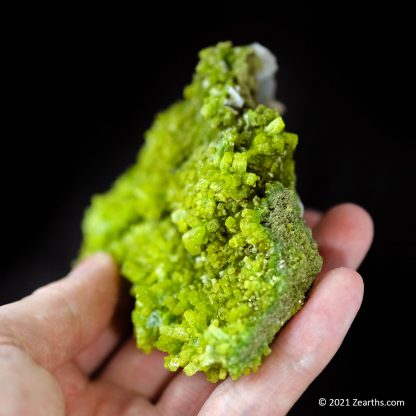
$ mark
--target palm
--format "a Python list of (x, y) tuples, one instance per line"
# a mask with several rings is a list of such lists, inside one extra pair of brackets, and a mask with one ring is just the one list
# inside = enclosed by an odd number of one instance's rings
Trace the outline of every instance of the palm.
[[(229, 380), (216, 384), (208, 383), (202, 373), (189, 378), (182, 373), (173, 374), (163, 368), (163, 354), (155, 350), (149, 357), (135, 347), (133, 339), (126, 341), (116, 352), (108, 363), (103, 363), (120, 342), (120, 336), (109, 323), (114, 312), (118, 289), (118, 280), (114, 266), (102, 255), (98, 266), (89, 264), (76, 273), (85, 275), (77, 280), (65, 279), (40, 290), (38, 294), (0, 309), (0, 382), (6, 386), (0, 396), (1, 403), (10, 403), (11, 414), (57, 415), (66, 413), (72, 415), (197, 415), (238, 415), (243, 413), (261, 415), (284, 415), (335, 354), (360, 306), (363, 290), (362, 280), (354, 270), (360, 264), (371, 242), (372, 236), (371, 220), (363, 210), (349, 203), (333, 209), (323, 217), (316, 213), (307, 212), (305, 218), (312, 227), (324, 259), (324, 268), (313, 287), (306, 305), (284, 328), (274, 342), (271, 355), (267, 358), (258, 373), (243, 377), (235, 383)], [(49, 309), (38, 317), (35, 311), (45, 309), (46, 302)], [(91, 378), (91, 374), (101, 367), (98, 377)], [(25, 394), (25, 400), (18, 399)]]

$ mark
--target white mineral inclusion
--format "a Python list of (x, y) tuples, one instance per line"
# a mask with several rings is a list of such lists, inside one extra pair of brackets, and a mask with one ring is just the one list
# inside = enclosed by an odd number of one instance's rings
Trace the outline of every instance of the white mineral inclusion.
[(261, 67), (256, 76), (258, 83), (258, 94), (257, 98), (258, 102), (264, 104), (268, 105), (270, 101), (274, 100), (277, 84), (275, 79), (275, 75), (278, 70), (278, 65), (276, 57), (271, 53), (269, 49), (260, 44), (256, 42), (250, 45), (253, 50), (261, 62)]
[(244, 104), (244, 100), (239, 93), (239, 85), (235, 88), (230, 86), (229, 85), (227, 89), (229, 94), (229, 99), (227, 100), (226, 105), (230, 105), (231, 107), (238, 108), (242, 108)]

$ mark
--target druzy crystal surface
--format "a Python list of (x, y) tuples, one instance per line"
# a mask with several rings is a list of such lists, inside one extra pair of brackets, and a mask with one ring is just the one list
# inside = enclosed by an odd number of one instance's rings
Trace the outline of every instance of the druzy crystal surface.
[(235, 47), (228, 41), (200, 51), (200, 58), (192, 83), (185, 88), (183, 99), (159, 114), (148, 132), (136, 164), (119, 177), (107, 193), (94, 196), (83, 221), (84, 239), (81, 250), (81, 257), (99, 250), (109, 252), (119, 264), (122, 275), (132, 283), (131, 293), (136, 298), (132, 318), (138, 347), (147, 353), (156, 348), (167, 353), (164, 365), (173, 372), (182, 367), (188, 376), (202, 370), (213, 383), (229, 375), (234, 379), (258, 369), (263, 359), (270, 351), (270, 344), (278, 331), (302, 306), (305, 294), (321, 267), (321, 260), (310, 231), (303, 221), (299, 198), (296, 193), (293, 154), (298, 142), (298, 136), (286, 131), (284, 121), (276, 109), (267, 106), (273, 86), (274, 59), (266, 49), (257, 44), (243, 47)]

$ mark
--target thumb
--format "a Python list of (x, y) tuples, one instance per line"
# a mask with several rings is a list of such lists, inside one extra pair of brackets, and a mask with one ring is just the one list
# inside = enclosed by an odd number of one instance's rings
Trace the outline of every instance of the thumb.
[(115, 309), (119, 287), (119, 278), (117, 269), (111, 258), (104, 254), (100, 253), (87, 259), (78, 265), (67, 277), (38, 289), (31, 295), (19, 301), (0, 307), (0, 344), (10, 344), (18, 346), (32, 356), (39, 364), (48, 369), (53, 370), (71, 358), (97, 337), (109, 322)]

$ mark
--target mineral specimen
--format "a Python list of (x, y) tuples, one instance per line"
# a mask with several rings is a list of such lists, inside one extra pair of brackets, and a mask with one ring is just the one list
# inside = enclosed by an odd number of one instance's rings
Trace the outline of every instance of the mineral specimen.
[(132, 283), (131, 293), (136, 300), (132, 317), (138, 347), (147, 353), (156, 348), (168, 353), (165, 359), (165, 367), (176, 372), (181, 366), (189, 376), (201, 370), (213, 382), (230, 375), (234, 379), (258, 369), (263, 359), (270, 351), (269, 345), (284, 323), (302, 307), (305, 294), (321, 267), (321, 260), (310, 231), (303, 221), (299, 198), (296, 193), (293, 154), (299, 138), (294, 134), (287, 132), (281, 114), (266, 105), (273, 95), (276, 60), (267, 49), (258, 44), (240, 47), (225, 42), (200, 51), (200, 60), (191, 84), (185, 88), (183, 99), (158, 115), (153, 125), (146, 134), (146, 140), (135, 165), (120, 177), (106, 194), (94, 196), (83, 223), (84, 238), (81, 257), (100, 250), (110, 253), (119, 264), (122, 275)]

